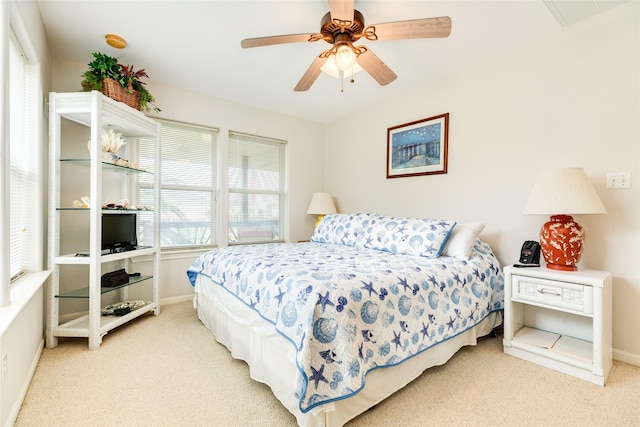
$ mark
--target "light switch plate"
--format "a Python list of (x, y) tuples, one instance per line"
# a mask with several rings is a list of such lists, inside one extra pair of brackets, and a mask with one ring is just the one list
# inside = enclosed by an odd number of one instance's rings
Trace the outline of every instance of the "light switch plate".
[(631, 184), (630, 178), (630, 174), (629, 170), (624, 172), (617, 172), (607, 173), (607, 188), (611, 189), (630, 188)]

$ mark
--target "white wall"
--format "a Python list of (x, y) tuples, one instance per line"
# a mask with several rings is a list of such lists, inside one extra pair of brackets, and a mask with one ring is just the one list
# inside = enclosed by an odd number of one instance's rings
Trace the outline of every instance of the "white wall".
[[(529, 191), (538, 172), (548, 168), (577, 166), (584, 168), (608, 210), (608, 215), (575, 217), (586, 228), (586, 246), (580, 267), (612, 271), (614, 278), (613, 324), (615, 357), (640, 364), (640, 261), (640, 152), (640, 72), (639, 3), (631, 2), (599, 16), (564, 29), (560, 35), (507, 53), (442, 81), (430, 82), (388, 103), (374, 107), (330, 125), (332, 138), (327, 138), (325, 145), (325, 189), (335, 196), (342, 212), (373, 211), (387, 214), (450, 218), (463, 222), (480, 220), (488, 222), (482, 237), (491, 244), (503, 265), (517, 262), (523, 240), (539, 240), (539, 228), (547, 218), (540, 216), (523, 216), (522, 211)], [(450, 112), (448, 174), (440, 175), (386, 179), (386, 128), (446, 112)], [(632, 171), (632, 189), (605, 189), (606, 172)]]
[[(289, 219), (289, 227), (285, 232), (285, 238), (289, 241), (294, 241), (308, 239), (312, 232), (315, 218), (305, 214), (313, 192), (323, 190), (323, 165), (322, 161), (323, 149), (324, 128), (320, 124), (260, 109), (245, 106), (237, 103), (195, 93), (191, 93), (158, 83), (150, 79), (148, 88), (157, 100), (156, 104), (162, 109), (161, 113), (148, 115), (173, 120), (221, 129), (217, 140), (224, 143), (228, 130), (275, 138), (287, 141), (287, 188), (286, 213)], [(165, 300), (176, 297), (192, 294), (192, 288), (187, 280), (186, 271), (198, 254), (192, 252), (184, 254), (163, 255), (161, 266), (162, 279), (160, 297)], [(54, 60), (54, 76), (53, 81), (54, 91), (61, 92), (76, 91), (80, 90), (80, 76), (86, 69), (86, 64), (79, 64), (61, 60)], [(77, 305), (69, 305), (66, 309), (61, 306), (63, 312), (73, 312)], [(154, 70), (147, 70), (152, 77)]]

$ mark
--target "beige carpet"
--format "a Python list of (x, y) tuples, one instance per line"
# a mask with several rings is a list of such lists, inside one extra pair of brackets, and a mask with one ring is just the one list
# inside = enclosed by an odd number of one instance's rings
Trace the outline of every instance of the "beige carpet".
[[(56, 349), (45, 349), (17, 420), (16, 426), (295, 426), (295, 419), (273, 396), (268, 387), (250, 379), (244, 362), (232, 359), (226, 348), (218, 344), (197, 318), (190, 302), (163, 306), (161, 316), (144, 316), (108, 334), (97, 352), (88, 350), (86, 339), (64, 339)], [(445, 366), (433, 368), (382, 403), (352, 420), (347, 426), (640, 426), (640, 368), (616, 362), (605, 388), (503, 354), (501, 338), (483, 338), (478, 346), (461, 349)]]

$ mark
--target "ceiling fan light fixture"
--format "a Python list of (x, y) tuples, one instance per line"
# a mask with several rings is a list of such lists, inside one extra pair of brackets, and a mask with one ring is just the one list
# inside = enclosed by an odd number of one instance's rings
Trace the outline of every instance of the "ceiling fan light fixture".
[[(321, 71), (335, 78), (340, 78), (340, 71), (336, 65), (335, 60), (335, 55), (333, 54), (327, 58), (327, 60), (321, 68)], [(352, 76), (363, 70), (363, 68), (356, 62), (354, 62), (353, 67), (345, 71), (345, 74)]]
[(342, 71), (346, 71), (352, 69), (356, 63), (357, 56), (352, 47), (347, 44), (341, 44), (336, 50), (334, 57), (334, 62), (337, 69)]

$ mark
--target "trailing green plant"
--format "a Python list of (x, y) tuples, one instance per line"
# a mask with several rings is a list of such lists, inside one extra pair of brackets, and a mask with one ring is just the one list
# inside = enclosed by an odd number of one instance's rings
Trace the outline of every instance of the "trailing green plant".
[(103, 79), (110, 78), (117, 81), (120, 86), (128, 90), (132, 89), (140, 93), (140, 109), (146, 111), (151, 111), (150, 104), (155, 112), (162, 111), (154, 104), (155, 99), (148, 90), (143, 86), (147, 83), (140, 80), (149, 77), (143, 68), (135, 72), (133, 65), (127, 65), (119, 64), (116, 58), (110, 56), (99, 52), (92, 52), (93, 60), (88, 64), (89, 69), (82, 74), (82, 79), (81, 84), (84, 92), (93, 90), (102, 91)]

